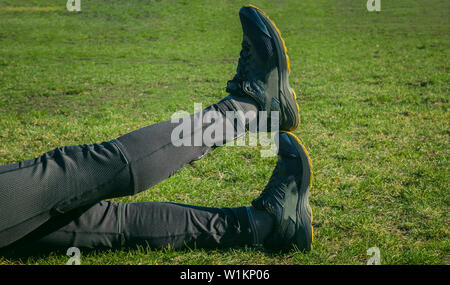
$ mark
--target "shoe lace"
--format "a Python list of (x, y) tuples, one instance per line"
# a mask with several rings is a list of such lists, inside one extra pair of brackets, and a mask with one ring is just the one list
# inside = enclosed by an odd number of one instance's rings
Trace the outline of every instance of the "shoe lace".
[(236, 87), (241, 88), (242, 86), (242, 82), (246, 80), (248, 71), (249, 62), (251, 58), (250, 46), (248, 42), (244, 40), (243, 39), (240, 55), (238, 62), (238, 66), (236, 74), (233, 79), (228, 81), (227, 84), (227, 92), (230, 92), (235, 91)]

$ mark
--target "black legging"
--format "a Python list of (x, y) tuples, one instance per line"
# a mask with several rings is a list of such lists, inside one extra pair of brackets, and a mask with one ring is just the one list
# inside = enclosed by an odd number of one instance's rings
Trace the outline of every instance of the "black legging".
[(107, 201), (101, 201), (93, 205), (78, 208), (62, 215), (55, 216), (25, 237), (0, 251), (6, 254), (27, 252), (39, 249), (43, 250), (66, 249), (73, 246), (82, 248), (103, 249), (134, 248), (147, 245), (153, 248), (162, 248), (168, 246), (177, 249), (185, 247), (213, 248), (243, 245), (251, 245), (253, 241), (252, 229), (249, 223), (246, 207), (230, 208), (212, 208), (161, 202), (150, 202), (122, 203)]
[[(224, 125), (223, 130), (230, 129), (234, 130), (233, 135), (228, 134), (198, 146), (173, 146), (171, 139), (171, 133), (178, 124), (168, 121), (149, 126), (127, 134), (111, 141), (98, 144), (57, 148), (35, 159), (9, 165), (0, 166), (0, 249), (16, 242), (19, 245), (22, 238), (62, 246), (77, 245), (81, 247), (114, 247), (133, 246), (144, 242), (156, 247), (172, 244), (177, 247), (195, 242), (202, 243), (203, 247), (226, 245), (235, 242), (239, 244), (250, 242), (250, 231), (245, 208), (225, 209), (217, 209), (151, 202), (127, 204), (100, 201), (106, 199), (139, 193), (160, 182), (172, 175), (188, 163), (201, 157), (218, 145), (225, 143), (245, 134), (245, 122), (238, 120), (232, 122), (225, 120), (225, 112), (240, 110), (235, 100), (224, 100), (205, 109), (201, 113), (205, 116), (212, 111), (221, 112), (220, 123)], [(214, 122), (195, 125), (191, 114), (191, 136), (203, 131)]]

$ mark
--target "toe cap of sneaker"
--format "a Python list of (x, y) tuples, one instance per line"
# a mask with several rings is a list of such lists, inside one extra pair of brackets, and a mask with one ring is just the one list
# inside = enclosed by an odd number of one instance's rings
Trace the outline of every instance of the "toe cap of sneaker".
[(249, 21), (253, 23), (259, 30), (265, 34), (270, 38), (271, 37), (269, 32), (266, 26), (262, 20), (261, 18), (261, 14), (254, 8), (250, 6), (244, 6), (240, 9), (239, 13), (241, 20), (242, 25), (243, 23), (243, 29), (245, 24)]

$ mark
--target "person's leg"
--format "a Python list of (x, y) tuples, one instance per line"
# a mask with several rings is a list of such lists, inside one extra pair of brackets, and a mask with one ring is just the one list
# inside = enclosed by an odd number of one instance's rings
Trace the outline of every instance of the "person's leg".
[(33, 246), (39, 248), (67, 248), (73, 246), (91, 248), (114, 248), (133, 247), (147, 244), (154, 249), (169, 246), (180, 248), (184, 246), (206, 248), (262, 244), (267, 248), (278, 250), (288, 250), (293, 247), (306, 251), (310, 250), (313, 239), (312, 212), (309, 202), (309, 196), (312, 178), (312, 167), (307, 151), (296, 136), (291, 133), (281, 132), (278, 147), (278, 162), (265, 188), (259, 197), (252, 202), (253, 207), (223, 208), (210, 208), (170, 203), (148, 202), (125, 204), (113, 202), (101, 202), (89, 207), (82, 208), (52, 219), (11, 249), (19, 249), (23, 246)]
[[(249, 98), (228, 96), (217, 104), (212, 105), (201, 112), (180, 119), (181, 123), (168, 121), (148, 126), (120, 137), (115, 141), (121, 148), (127, 159), (132, 175), (133, 187), (132, 192), (137, 193), (143, 191), (167, 178), (189, 163), (200, 158), (213, 149), (244, 135), (248, 128), (250, 122), (246, 118), (237, 116), (234, 118), (227, 116), (227, 112), (254, 113), (253, 120), (257, 120), (256, 115), (258, 110), (254, 101)], [(204, 135), (212, 128), (219, 132), (211, 136)], [(179, 132), (178, 128), (182, 128), (184, 132)], [(208, 122), (208, 118), (212, 118), (212, 122)]]
[(102, 201), (86, 209), (80, 209), (65, 216), (57, 217), (40, 228), (37, 232), (41, 232), (40, 237), (36, 236), (30, 241), (16, 245), (15, 250), (40, 249), (66, 249), (73, 246), (81, 248), (104, 249), (134, 248), (138, 246), (148, 246), (155, 249), (169, 246), (176, 249), (186, 247), (209, 248), (252, 245), (261, 244), (272, 228), (272, 217), (265, 212), (256, 210), (252, 207), (220, 208), (201, 207), (181, 204), (155, 202), (123, 203)]
[[(226, 135), (214, 137), (197, 145), (178, 146), (173, 144), (171, 136), (173, 131), (179, 124), (166, 121), (137, 130), (111, 141), (93, 145), (73, 146), (58, 148), (34, 159), (14, 164), (0, 166), (0, 248), (4, 247), (31, 232), (54, 216), (66, 213), (73, 209), (105, 199), (134, 194), (143, 191), (169, 177), (188, 163), (201, 157), (215, 147), (232, 140), (246, 132), (245, 121), (237, 119), (237, 123), (230, 123), (225, 117), (226, 111), (254, 111), (258, 109), (249, 98), (228, 97), (226, 99), (209, 107), (197, 114), (191, 116), (191, 133), (183, 135), (188, 139), (200, 136), (204, 130), (214, 124), (224, 124), (223, 131), (232, 129)], [(212, 114), (217, 119), (213, 122), (193, 120), (194, 116), (208, 117)]]

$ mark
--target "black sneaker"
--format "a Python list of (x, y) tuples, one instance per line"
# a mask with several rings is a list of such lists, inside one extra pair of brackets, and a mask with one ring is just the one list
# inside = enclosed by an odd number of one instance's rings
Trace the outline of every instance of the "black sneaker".
[(227, 92), (238, 96), (247, 95), (254, 99), (259, 105), (260, 111), (266, 111), (270, 120), (270, 111), (279, 111), (279, 130), (291, 131), (297, 128), (299, 124), (299, 107), (296, 101), (296, 95), (293, 89), (290, 87), (288, 78), (290, 73), (289, 58), (286, 53), (287, 51), (285, 44), (278, 29), (273, 22), (267, 17), (263, 11), (251, 5), (246, 5), (241, 8), (239, 13), (243, 31), (242, 49), (241, 51), (236, 74), (232, 80), (228, 81), (227, 88)]
[(257, 209), (266, 211), (274, 217), (274, 228), (273, 233), (269, 235), (263, 243), (266, 248), (277, 250), (287, 250), (296, 247), (302, 251), (309, 251), (313, 240), (312, 213), (309, 203), (309, 192), (312, 180), (312, 166), (306, 150), (299, 140), (294, 134), (287, 132), (282, 132), (279, 136), (279, 145), (278, 152), (279, 158), (277, 164), (267, 185), (259, 197), (251, 203)]

